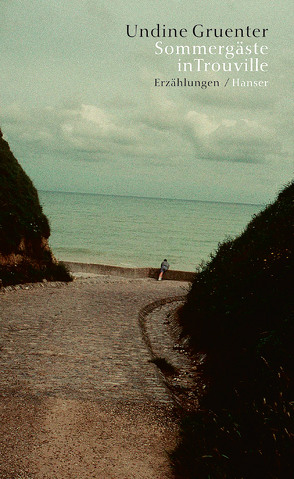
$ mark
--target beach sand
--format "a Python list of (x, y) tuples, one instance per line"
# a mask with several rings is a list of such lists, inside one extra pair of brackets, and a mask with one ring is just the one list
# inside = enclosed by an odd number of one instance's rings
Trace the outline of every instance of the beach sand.
[[(189, 283), (173, 281), (158, 282), (153, 279), (130, 279), (94, 275), (83, 273), (71, 284), (53, 283), (6, 291), (0, 295), (1, 307), (0, 326), (1, 330), (0, 429), (0, 479), (82, 479), (87, 478), (112, 479), (170, 479), (172, 475), (167, 452), (173, 449), (177, 441), (178, 427), (173, 400), (155, 365), (150, 362), (150, 353), (143, 339), (139, 323), (139, 312), (150, 303), (186, 294)], [(159, 320), (158, 329), (153, 327), (155, 343), (161, 339)]]

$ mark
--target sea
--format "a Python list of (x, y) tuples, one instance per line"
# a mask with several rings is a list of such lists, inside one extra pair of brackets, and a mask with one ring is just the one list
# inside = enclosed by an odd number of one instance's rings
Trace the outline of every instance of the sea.
[(40, 191), (39, 196), (44, 212), (49, 219), (51, 230), (50, 245), (57, 260), (93, 263), (131, 267), (158, 267), (163, 259), (167, 259), (172, 269), (188, 271), (194, 271), (202, 264), (208, 261), (218, 248), (218, 244), (228, 239), (240, 235), (252, 217), (263, 209), (264, 205), (211, 202), (188, 200), (118, 196), (91, 194)]

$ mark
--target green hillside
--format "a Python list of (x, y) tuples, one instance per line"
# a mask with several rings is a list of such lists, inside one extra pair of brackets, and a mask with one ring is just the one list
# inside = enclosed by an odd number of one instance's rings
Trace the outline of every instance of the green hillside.
[(29, 177), (25, 173), (12, 153), (0, 130), (0, 176), (1, 180), (0, 197), (0, 277), (3, 285), (46, 279), (51, 280), (59, 279), (66, 280), (70, 278), (63, 266), (58, 264), (54, 258), (47, 243), (50, 233), (50, 229), (48, 221), (39, 202), (38, 193)]
[(181, 323), (184, 335), (189, 337), (194, 352), (202, 352), (207, 356), (202, 371), (202, 379), (207, 383), (207, 392), (201, 401), (200, 411), (186, 418), (183, 424), (182, 441), (174, 455), (173, 459), (178, 476), (183, 478), (212, 479), (292, 478), (294, 469), (293, 447), (294, 443), (294, 360), (293, 255), (294, 233), (294, 183), (292, 182), (279, 195), (276, 201), (252, 219), (243, 234), (234, 240), (224, 242), (208, 264), (197, 274), (181, 313)]

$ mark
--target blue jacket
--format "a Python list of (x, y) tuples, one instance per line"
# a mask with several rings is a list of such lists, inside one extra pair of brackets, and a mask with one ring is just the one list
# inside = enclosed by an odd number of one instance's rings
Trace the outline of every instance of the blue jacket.
[(169, 264), (166, 260), (162, 262), (161, 265), (161, 270), (165, 271), (168, 270), (170, 265)]

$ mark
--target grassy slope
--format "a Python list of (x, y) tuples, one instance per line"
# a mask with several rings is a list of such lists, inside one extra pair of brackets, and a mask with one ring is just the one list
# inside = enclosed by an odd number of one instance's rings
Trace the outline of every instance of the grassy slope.
[(278, 195), (278, 199), (253, 219), (240, 237), (222, 244), (216, 254), (197, 276), (181, 314), (181, 320), (184, 332), (191, 337), (194, 350), (205, 352), (208, 358), (202, 372), (209, 386), (201, 405), (202, 411), (184, 420), (182, 442), (173, 458), (179, 477), (188, 478), (275, 478), (285, 479), (293, 477), (294, 463), (293, 453), (294, 415), (293, 407), (294, 393), (293, 379), (294, 373), (294, 327), (293, 298), (294, 182)]
[[(45, 245), (50, 233), (49, 223), (42, 211), (37, 192), (32, 182), (23, 170), (12, 153), (7, 142), (3, 138), (0, 129), (0, 176), (1, 180), (0, 197), (0, 255), (2, 259), (0, 269), (0, 277), (4, 285), (27, 281), (36, 281), (44, 278), (51, 279), (69, 279), (69, 275), (64, 271), (62, 266), (56, 265), (49, 249)], [(9, 264), (11, 255), (17, 255), (16, 264)]]
[(24, 237), (30, 240), (45, 238), (49, 238), (50, 232), (49, 225), (40, 205), (37, 192), (30, 179), (23, 170), (11, 152), (8, 144), (0, 135), (0, 171), (1, 179), (0, 202), (0, 222), (1, 226), (0, 235), (0, 251), (10, 253), (16, 251), (22, 237)]

